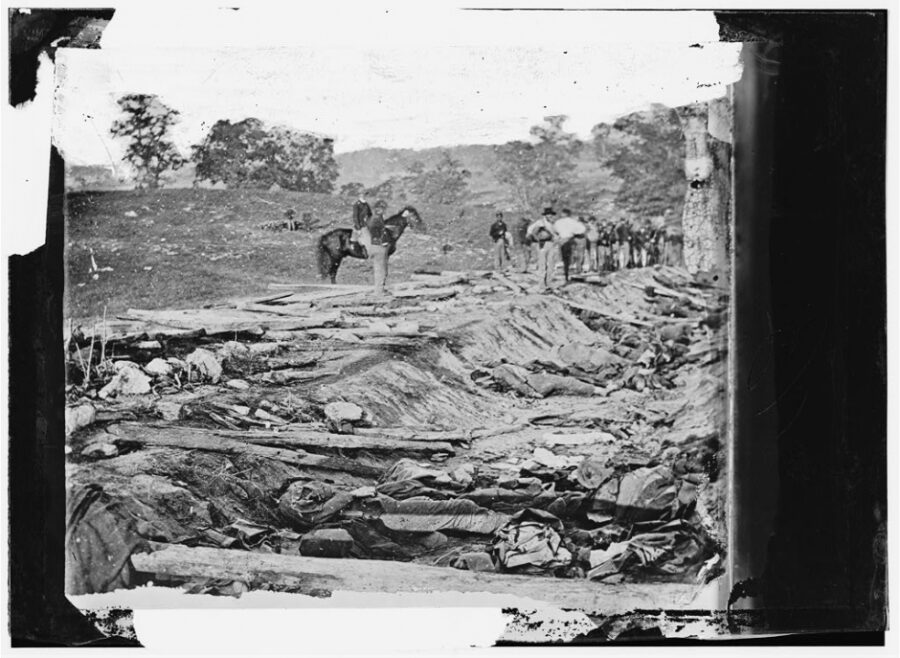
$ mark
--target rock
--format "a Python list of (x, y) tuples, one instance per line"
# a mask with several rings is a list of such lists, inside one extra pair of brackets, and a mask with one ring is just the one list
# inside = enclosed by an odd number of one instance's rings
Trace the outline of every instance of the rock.
[(268, 356), (279, 352), (282, 350), (282, 346), (276, 342), (262, 342), (260, 343), (252, 343), (246, 346), (251, 356)]
[(190, 379), (193, 381), (206, 381), (212, 383), (216, 383), (221, 379), (222, 371), (222, 367), (212, 352), (202, 348), (198, 348), (189, 355), (186, 360), (190, 370)]
[(226, 386), (232, 389), (237, 390), (247, 390), (251, 387), (249, 383), (242, 379), (232, 379), (225, 382)]
[(136, 363), (132, 361), (126, 360), (121, 360), (113, 362), (113, 368), (116, 372), (120, 372), (124, 369), (130, 368), (131, 369), (136, 369), (140, 370), (140, 366)]
[(439, 531), (434, 531), (429, 533), (424, 534), (417, 538), (417, 543), (428, 550), (432, 550), (446, 545), (449, 541), (448, 537), (443, 533)]
[(452, 566), (458, 569), (481, 572), (493, 572), (497, 570), (490, 555), (487, 552), (477, 551), (475, 552), (467, 552), (460, 555), (454, 562)]
[[(532, 459), (539, 464), (553, 469), (560, 468), (564, 468), (572, 464), (572, 458), (560, 455), (556, 455), (545, 448), (535, 448)], [(581, 460), (575, 457), (575, 465)]]
[(151, 389), (151, 380), (135, 363), (135, 367), (122, 366), (110, 382), (99, 391), (98, 396), (102, 399), (123, 395), (139, 395), (149, 393)]
[(72, 434), (78, 430), (94, 423), (96, 419), (96, 409), (91, 404), (83, 404), (75, 407), (67, 407), (65, 411), (65, 431), (67, 436)]
[(171, 401), (160, 400), (155, 404), (155, 409), (164, 420), (171, 421), (179, 420), (181, 416), (182, 405)]
[(454, 480), (467, 487), (472, 484), (477, 470), (475, 465), (471, 463), (467, 463), (462, 465), (450, 472), (450, 476)]
[(550, 446), (567, 445), (584, 445), (602, 443), (610, 443), (615, 441), (616, 437), (609, 433), (601, 431), (595, 431), (593, 432), (568, 434), (554, 433), (547, 433), (543, 435), (544, 443)]
[(89, 444), (84, 448), (82, 449), (81, 454), (83, 457), (99, 459), (100, 458), (110, 458), (118, 455), (118, 449), (114, 444), (104, 441), (96, 441)]
[(136, 218), (138, 215), (135, 211), (131, 210), (124, 212), (124, 216), (130, 218)]
[(365, 411), (360, 407), (354, 403), (338, 401), (329, 403), (325, 406), (324, 411), (327, 418), (339, 425), (344, 422), (355, 423), (362, 421), (365, 415)]
[(236, 358), (241, 359), (248, 359), (251, 355), (250, 348), (246, 345), (237, 341), (228, 341), (221, 347), (221, 354), (224, 359)]
[(400, 321), (394, 326), (393, 333), (406, 333), (408, 334), (419, 333), (420, 329), (420, 326), (418, 322), (410, 321)]
[(148, 363), (148, 364), (144, 366), (144, 371), (155, 376), (167, 376), (171, 374), (173, 370), (173, 366), (165, 360), (160, 358), (155, 358)]
[(133, 348), (141, 350), (161, 350), (162, 346), (159, 341), (155, 340), (149, 340), (147, 341), (140, 341), (133, 344)]
[(301, 555), (315, 557), (347, 557), (353, 547), (353, 538), (345, 529), (320, 529), (311, 531), (303, 536), (300, 541), (299, 551)]

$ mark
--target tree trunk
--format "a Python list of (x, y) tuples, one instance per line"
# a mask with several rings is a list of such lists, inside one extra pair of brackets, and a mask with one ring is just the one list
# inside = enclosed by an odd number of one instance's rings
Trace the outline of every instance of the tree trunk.
[[(728, 269), (731, 181), (730, 144), (721, 138), (730, 139), (730, 104), (726, 98), (708, 103), (701, 103), (677, 109), (686, 143), (685, 166), (687, 185), (682, 221), (684, 241), (683, 251), (684, 263), (689, 272), (725, 273)], [(711, 128), (720, 139), (709, 134)]]

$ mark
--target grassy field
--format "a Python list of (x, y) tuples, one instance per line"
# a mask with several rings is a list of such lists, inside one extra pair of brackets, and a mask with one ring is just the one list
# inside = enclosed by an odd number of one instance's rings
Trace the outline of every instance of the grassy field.
[[(131, 308), (191, 308), (266, 292), (269, 283), (313, 282), (317, 277), (314, 248), (318, 236), (332, 227), (349, 226), (353, 199), (330, 195), (248, 190), (168, 189), (152, 191), (79, 192), (68, 195), (66, 226), (66, 318), (83, 319), (118, 313)], [(427, 226), (426, 233), (406, 232), (392, 261), (389, 282), (403, 280), (416, 268), (455, 269), (476, 269), (489, 267), (487, 228), (493, 219), (493, 207), (461, 207), (418, 207)], [(308, 211), (317, 225), (311, 232), (263, 230), (259, 225), (281, 220), (288, 206), (297, 210), (297, 217)], [(347, 258), (337, 279), (341, 283), (369, 282), (369, 268), (365, 262)], [(91, 253), (100, 271), (93, 278)], [(392, 204), (389, 213), (400, 209)]]

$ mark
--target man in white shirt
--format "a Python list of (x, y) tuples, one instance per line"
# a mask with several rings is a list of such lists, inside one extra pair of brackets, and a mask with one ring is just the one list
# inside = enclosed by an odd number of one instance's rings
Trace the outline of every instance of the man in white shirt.
[(586, 237), (587, 228), (584, 223), (572, 216), (570, 211), (567, 209), (563, 211), (563, 216), (554, 223), (554, 227), (559, 237), (560, 248), (564, 271), (565, 279), (568, 283), (570, 266), (576, 265), (576, 271), (578, 271), (577, 264), (579, 260), (583, 263), (583, 256), (586, 243)]
[(559, 237), (551, 221), (556, 214), (552, 208), (545, 208), (541, 217), (530, 225), (527, 230), (526, 235), (535, 246), (537, 261), (539, 281), (545, 290), (550, 288), (554, 264), (555, 240)]

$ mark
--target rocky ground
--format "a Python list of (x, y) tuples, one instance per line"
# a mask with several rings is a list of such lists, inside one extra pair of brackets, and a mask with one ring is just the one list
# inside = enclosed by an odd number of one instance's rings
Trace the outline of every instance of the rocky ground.
[(77, 594), (153, 582), (224, 595), (262, 588), (326, 596), (329, 591), (508, 591), (581, 609), (597, 609), (628, 593), (632, 607), (664, 608), (659, 592), (688, 607), (693, 593), (722, 574), (726, 554), (727, 288), (674, 268), (654, 267), (589, 277), (546, 294), (536, 294), (532, 275), (420, 271), (380, 300), (359, 286), (276, 286), (270, 295), (192, 311), (126, 311), (108, 319), (96, 337), (74, 330), (68, 344), (69, 590)]

